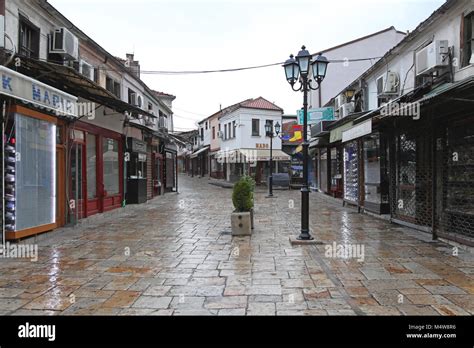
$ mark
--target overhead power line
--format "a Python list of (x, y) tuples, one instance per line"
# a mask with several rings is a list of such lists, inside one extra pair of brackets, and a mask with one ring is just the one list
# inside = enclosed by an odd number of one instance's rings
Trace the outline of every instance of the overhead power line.
[[(168, 71), (154, 70), (150, 71), (142, 70), (140, 73), (150, 75), (182, 75), (201, 74), (218, 73), (233, 72), (265, 68), (284, 64), (284, 62), (277, 63), (268, 64), (246, 67), (225, 69), (213, 70), (206, 70), (174, 71)], [(371, 57), (369, 58), (364, 58), (350, 59), (348, 58), (336, 60), (330, 60), (330, 63), (342, 63), (344, 64), (352, 62), (371, 61), (379, 59), (383, 57)]]

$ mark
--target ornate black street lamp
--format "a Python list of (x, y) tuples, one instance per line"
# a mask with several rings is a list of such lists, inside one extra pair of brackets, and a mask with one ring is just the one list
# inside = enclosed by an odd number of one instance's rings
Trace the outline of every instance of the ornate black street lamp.
[[(308, 116), (308, 90), (318, 90), (326, 75), (327, 69), (329, 62), (326, 57), (320, 54), (314, 58), (306, 49), (304, 45), (295, 60), (292, 54), (283, 66), (285, 70), (286, 78), (294, 91), (302, 91), (304, 96), (303, 99), (304, 121), (303, 130), (303, 175), (302, 202), (301, 225), (301, 233), (298, 238), (300, 240), (312, 240), (313, 238), (309, 232), (309, 179), (308, 181), (309, 157), (308, 153), (309, 143), (307, 138)], [(301, 84), (298, 88), (294, 88), (297, 81)], [(314, 80), (317, 84), (314, 88), (311, 84)]]
[[(273, 138), (278, 136), (280, 133), (281, 127), (279, 123), (277, 122), (274, 127), (274, 131), (273, 128), (273, 122), (267, 122), (265, 125), (266, 136), (271, 138), (270, 139), (270, 161), (269, 166), (270, 164), (269, 181), (269, 192), (268, 197), (273, 197), (273, 152), (272, 154), (273, 148)], [(275, 129), (275, 134), (274, 132)]]

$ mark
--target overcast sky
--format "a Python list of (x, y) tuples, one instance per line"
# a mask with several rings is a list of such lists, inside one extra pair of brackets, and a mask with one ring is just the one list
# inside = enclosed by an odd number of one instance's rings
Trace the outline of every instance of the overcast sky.
[[(134, 53), (143, 71), (156, 71), (211, 70), (242, 67), (275, 63), (286, 60), (290, 53), (296, 54), (303, 43), (313, 53), (392, 26), (401, 31), (412, 30), (442, 4), (444, 0), (275, 0), (85, 0), (78, 1), (64, 0), (49, 0), (52, 4), (76, 25), (113, 55), (124, 57), (126, 53)], [(295, 114), (302, 104), (302, 95), (291, 90), (284, 77), (283, 67), (276, 66), (257, 70), (201, 75), (142, 75), (142, 79), (153, 89), (169, 93), (178, 96), (174, 103), (175, 127), (179, 130), (193, 128), (196, 122), (224, 107), (248, 98), (262, 96), (283, 108), (287, 114)]]

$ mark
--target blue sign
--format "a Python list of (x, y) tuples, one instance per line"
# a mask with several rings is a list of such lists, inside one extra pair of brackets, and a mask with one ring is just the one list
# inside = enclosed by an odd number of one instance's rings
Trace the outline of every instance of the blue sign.
[[(321, 121), (332, 121), (335, 119), (334, 116), (334, 108), (332, 107), (327, 107), (325, 108), (317, 108), (308, 110), (308, 115), (307, 124), (309, 125), (318, 123)], [(301, 109), (297, 111), (298, 119), (298, 123), (301, 125), (305, 124), (304, 123), (304, 116), (303, 109), (302, 111)]]

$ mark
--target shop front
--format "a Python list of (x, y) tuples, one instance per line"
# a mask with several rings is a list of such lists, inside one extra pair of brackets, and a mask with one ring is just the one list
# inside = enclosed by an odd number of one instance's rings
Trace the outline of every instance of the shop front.
[(70, 153), (71, 158), (69, 162), (71, 175), (70, 180), (70, 194), (71, 218), (79, 219), (105, 212), (121, 207), (124, 198), (123, 187), (123, 152), (122, 135), (113, 131), (80, 121), (74, 124), (74, 128), (70, 130)]
[(147, 188), (148, 166), (147, 167), (148, 159), (148, 147), (146, 142), (130, 137), (127, 140), (127, 152), (128, 156), (127, 167), (127, 185), (126, 200), (127, 204), (139, 204), (147, 202)]
[(164, 141), (156, 137), (153, 137), (151, 144), (151, 181), (152, 197), (159, 196), (163, 194), (163, 176), (162, 169), (164, 165), (163, 162), (163, 155), (159, 153), (160, 142)]
[(474, 114), (468, 113), (465, 117), (446, 124), (441, 124), (438, 130), (436, 140), (436, 188), (437, 198), (435, 203), (436, 211), (435, 227), (437, 235), (465, 244), (474, 246)]
[(344, 202), (351, 204), (356, 205), (361, 209), (378, 214), (390, 214), (388, 161), (388, 153), (386, 137), (379, 127), (379, 123), (370, 119), (359, 123), (354, 122), (353, 126), (342, 133), (344, 167), (343, 172)]
[(64, 139), (65, 121), (77, 118), (76, 102), (77, 98), (54, 88), (4, 67), (0, 67), (3, 83), (0, 92), (1, 101), (5, 111), (2, 115), (2, 156), (3, 160), (2, 183), (2, 191), (4, 202), (1, 207), (4, 226), (2, 240), (15, 240), (51, 230), (64, 225), (66, 212), (65, 172), (65, 156)]
[(164, 147), (164, 176), (163, 174), (165, 184), (164, 188), (164, 192), (177, 192), (178, 190), (177, 155), (177, 145), (168, 143)]

